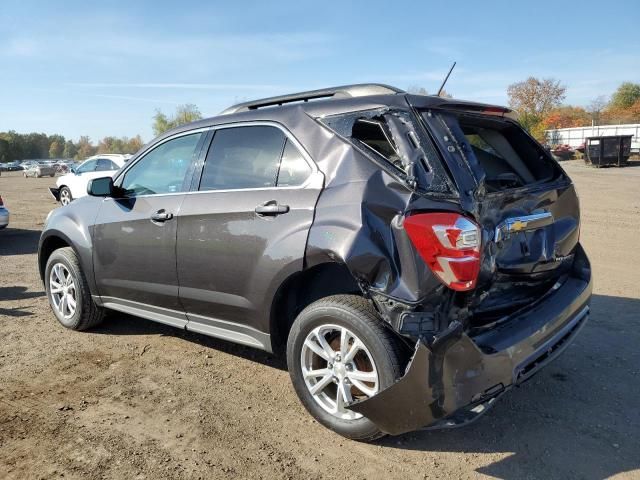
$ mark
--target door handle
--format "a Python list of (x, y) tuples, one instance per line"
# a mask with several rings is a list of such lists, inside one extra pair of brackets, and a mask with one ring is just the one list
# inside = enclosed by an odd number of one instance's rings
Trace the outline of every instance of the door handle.
[(276, 216), (282, 214), (288, 213), (290, 211), (290, 207), (288, 205), (284, 205), (278, 204), (274, 199), (263, 204), (259, 205), (254, 209), (256, 213), (261, 216)]
[(164, 222), (169, 220), (173, 218), (173, 214), (165, 211), (166, 210), (162, 209), (151, 215), (150, 219), (155, 222)]

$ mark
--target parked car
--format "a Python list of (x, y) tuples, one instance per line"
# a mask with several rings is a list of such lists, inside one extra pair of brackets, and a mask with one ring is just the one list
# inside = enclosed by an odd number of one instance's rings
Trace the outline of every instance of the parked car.
[(293, 386), (303, 405), (321, 424), (353, 440), (372, 440), (384, 434), (398, 434), (426, 426), (449, 427), (464, 424), (485, 413), (501, 395), (530, 378), (570, 345), (588, 317), (592, 283), (589, 262), (579, 242), (580, 218), (575, 186), (555, 160), (513, 120), (507, 108), (432, 96), (412, 95), (384, 85), (355, 85), (289, 95), (235, 105), (219, 116), (173, 129), (153, 141), (114, 176), (90, 180), (87, 197), (49, 214), (39, 244), (39, 268), (54, 315), (64, 327), (81, 331), (98, 325), (109, 309), (285, 355)]
[(54, 198), (63, 205), (67, 205), (73, 200), (87, 195), (87, 184), (91, 179), (115, 174), (126, 162), (130, 157), (130, 155), (111, 154), (104, 154), (91, 157), (84, 161), (80, 166), (71, 168), (69, 173), (59, 177), (56, 182), (56, 187), (49, 189)]
[(1, 195), (0, 197), (0, 230), (5, 228), (8, 226), (9, 222), (10, 215), (9, 212), (4, 205)]
[(40, 178), (46, 176), (53, 177), (56, 172), (55, 166), (51, 164), (39, 163), (34, 163), (25, 168), (23, 174), (25, 178), (30, 177)]
[(22, 170), (22, 168), (19, 162), (15, 161), (13, 162), (9, 162), (0, 164), (0, 170), (9, 171), (18, 171)]

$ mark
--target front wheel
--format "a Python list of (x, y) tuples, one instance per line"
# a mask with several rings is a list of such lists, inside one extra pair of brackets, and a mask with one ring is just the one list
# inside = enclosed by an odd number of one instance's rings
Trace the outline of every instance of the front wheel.
[(60, 205), (65, 206), (72, 202), (72, 195), (69, 188), (65, 186), (64, 186), (60, 189), (59, 196)]
[(347, 408), (350, 403), (368, 398), (393, 384), (401, 375), (401, 358), (399, 341), (382, 323), (371, 303), (362, 297), (350, 295), (335, 295), (316, 301), (303, 310), (295, 321), (289, 335), (287, 347), (287, 362), (292, 382), (298, 396), (305, 407), (314, 418), (326, 427), (348, 438), (363, 441), (372, 441), (384, 435), (370, 420)]
[(93, 300), (78, 258), (74, 250), (70, 246), (53, 251), (47, 262), (45, 272), (45, 288), (50, 305), (58, 321), (67, 328), (74, 330), (86, 330), (99, 324), (104, 316), (104, 310), (96, 305)]

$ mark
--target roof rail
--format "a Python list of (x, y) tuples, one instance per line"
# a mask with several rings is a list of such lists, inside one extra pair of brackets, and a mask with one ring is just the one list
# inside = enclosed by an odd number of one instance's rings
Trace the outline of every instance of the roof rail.
[(221, 115), (234, 113), (273, 106), (282, 106), (283, 104), (297, 102), (308, 102), (309, 100), (338, 97), (338, 98), (367, 96), (372, 95), (384, 95), (400, 93), (405, 93), (404, 91), (394, 87), (382, 84), (354, 84), (348, 85), (321, 89), (302, 92), (266, 98), (237, 104), (230, 107), (221, 112)]

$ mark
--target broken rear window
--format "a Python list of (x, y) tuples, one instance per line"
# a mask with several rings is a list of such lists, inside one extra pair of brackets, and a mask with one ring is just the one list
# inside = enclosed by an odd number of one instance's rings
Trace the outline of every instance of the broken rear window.
[(562, 174), (556, 164), (543, 149), (540, 145), (530, 138), (517, 123), (487, 115), (461, 114), (446, 112), (440, 112), (435, 115), (455, 138), (464, 156), (471, 166), (478, 166), (480, 170), (472, 168), (478, 181), (483, 181), (488, 192), (505, 190), (553, 180)]
[(420, 191), (448, 194), (455, 192), (454, 188), (443, 167), (436, 151), (429, 138), (408, 112), (381, 109), (330, 116), (320, 119), (323, 123), (377, 161), (381, 165), (391, 167), (391, 171), (404, 179), (407, 184)]

